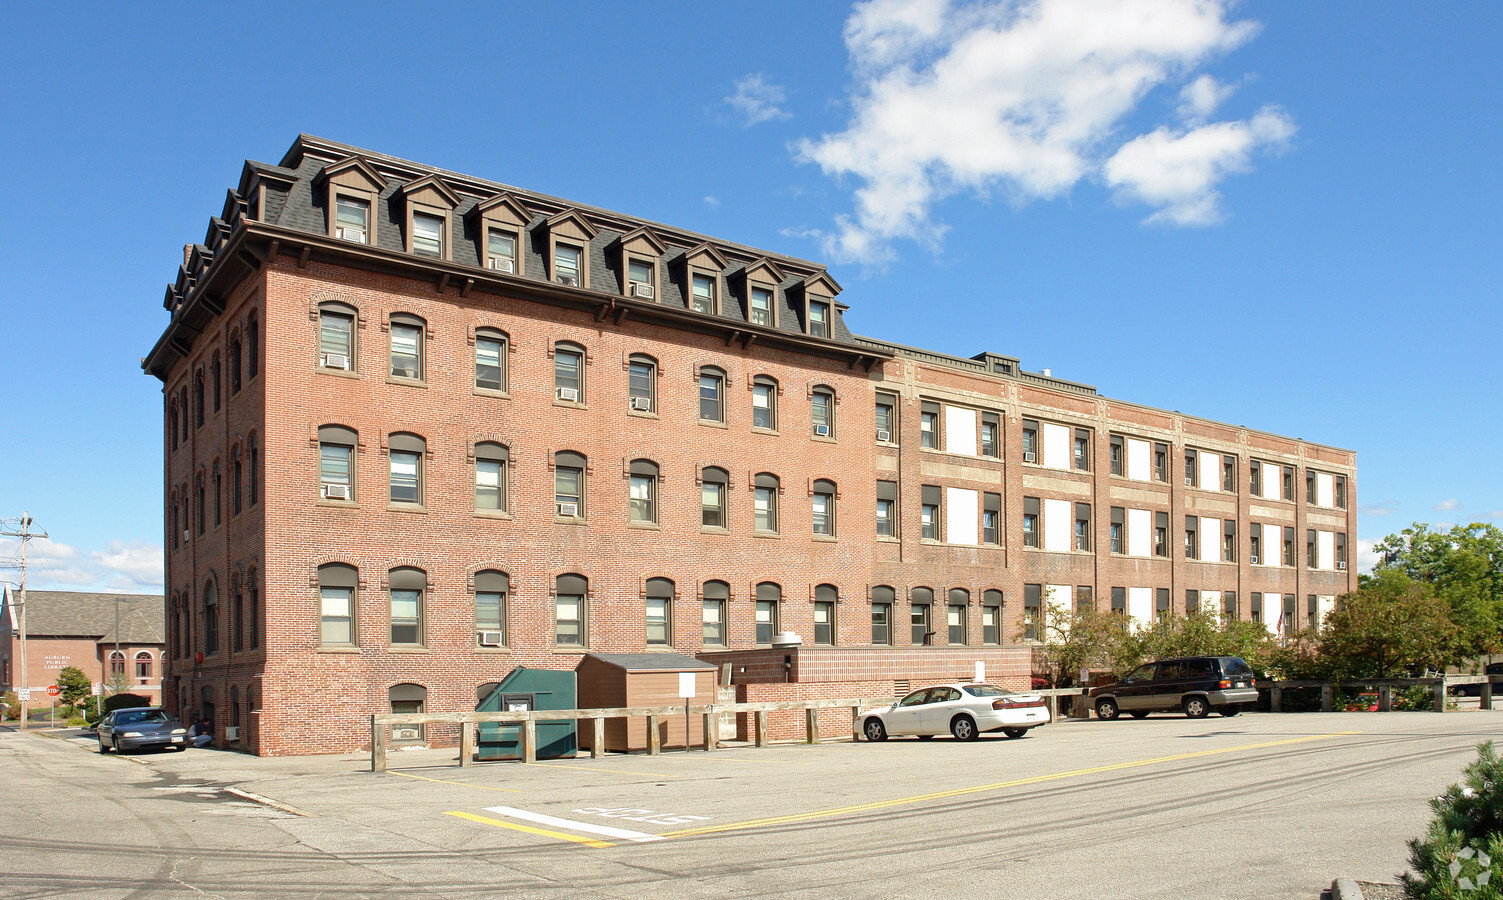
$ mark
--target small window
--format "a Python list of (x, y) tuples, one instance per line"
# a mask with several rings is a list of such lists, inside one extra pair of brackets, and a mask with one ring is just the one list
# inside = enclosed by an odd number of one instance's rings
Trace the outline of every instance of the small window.
[(1306, 503), (1309, 505), (1317, 505), (1317, 474), (1312, 470), (1306, 469)]
[(1282, 499), (1289, 501), (1295, 500), (1294, 491), (1294, 487), (1296, 471), (1295, 466), (1284, 466), (1282, 474)]
[(355, 644), (354, 596), (357, 585), (357, 570), (352, 566), (340, 563), (330, 563), (318, 567), (318, 579), (320, 594), (320, 643), (324, 645), (351, 645)]
[(581, 647), (586, 645), (587, 580), (580, 575), (559, 575), (555, 584), (555, 645), (562, 647)]
[(587, 467), (585, 456), (571, 451), (555, 452), (555, 513), (560, 518), (578, 521), (584, 520), (586, 511), (584, 500), (584, 485)]
[(1164, 483), (1169, 482), (1168, 445), (1164, 443), (1154, 443), (1153, 458), (1154, 480)]
[(655, 266), (647, 260), (638, 258), (628, 258), (628, 296), (651, 300), (656, 299), (655, 282)]
[(950, 645), (964, 645), (968, 643), (968, 615), (969, 593), (965, 589), (955, 588), (950, 590), (948, 596), (949, 602), (947, 610), (947, 640)]
[(412, 242), (412, 253), (437, 258), (444, 258), (444, 229), (445, 221), (443, 217), (414, 211), (412, 218), (413, 227)]
[(1347, 480), (1345, 476), (1341, 475), (1336, 475), (1334, 481), (1334, 503), (1336, 508), (1343, 509), (1347, 508), (1346, 494)]
[(555, 399), (569, 403), (583, 403), (585, 395), (583, 381), (584, 376), (585, 352), (577, 345), (560, 343), (555, 347), (554, 358)]
[(146, 651), (141, 651), (136, 654), (135, 659), (135, 667), (136, 677), (140, 679), (148, 679), (152, 676), (153, 658), (150, 652)]
[(728, 474), (725, 470), (713, 467), (707, 467), (701, 471), (701, 485), (702, 527), (722, 529), (728, 527), (727, 518), (726, 493), (729, 480)]
[(424, 376), (423, 371), (423, 352), (425, 325), (422, 320), (405, 315), (400, 318), (393, 316), (390, 325), (390, 375), (395, 378), (422, 380)]
[(930, 402), (923, 402), (921, 408), (920, 430), (921, 440), (921, 447), (929, 449), (939, 449), (939, 404)]
[(1090, 463), (1091, 445), (1091, 433), (1089, 429), (1077, 428), (1074, 433), (1073, 452), (1073, 468), (1078, 471), (1089, 471), (1091, 467)]
[(695, 272), (691, 280), (691, 306), (695, 311), (708, 314), (716, 313), (716, 307), (714, 287), (714, 279), (710, 276)]
[(773, 325), (772, 291), (765, 288), (753, 287), (750, 292), (750, 323), (769, 327)]
[(926, 646), (932, 644), (932, 631), (930, 627), (930, 609), (933, 602), (933, 590), (927, 587), (913, 587), (910, 593), (910, 631), (911, 643), (916, 646)]
[(212, 358), (209, 373), (209, 379), (211, 387), (212, 407), (213, 412), (218, 413), (221, 408), (221, 365), (217, 352)]
[(1262, 497), (1262, 464), (1257, 460), (1249, 460), (1249, 493), (1256, 497)]
[[(354, 479), (353, 456), (357, 441), (356, 431), (341, 426), (329, 426), (319, 427), (319, 475), (320, 485), (319, 500), (352, 501), (356, 499)], [(237, 457), (236, 470), (238, 484), (239, 461)], [(237, 487), (236, 496), (238, 505), (239, 492)]]
[(1075, 503), (1075, 512), (1074, 545), (1076, 550), (1090, 551), (1092, 547), (1091, 505), (1087, 503)]
[(370, 203), (366, 200), (339, 194), (336, 198), (336, 214), (335, 237), (360, 243), (368, 243)]
[(755, 643), (761, 645), (771, 644), (774, 636), (778, 631), (781, 596), (781, 587), (769, 581), (756, 585), (756, 597), (754, 614), (755, 634)]
[(755, 476), (754, 499), (754, 529), (761, 532), (776, 533), (778, 529), (778, 509), (779, 481), (777, 476), (767, 473), (762, 473)]
[(355, 313), (352, 308), (326, 304), (319, 307), (319, 366), (324, 368), (349, 371), (355, 371), (355, 348), (354, 339)]
[(394, 504), (420, 505), (423, 500), (423, 464), (426, 447), (423, 438), (410, 434), (393, 434), (388, 438), (389, 462), (389, 501)]
[(890, 646), (892, 642), (892, 613), (894, 592), (892, 588), (883, 586), (872, 590), (873, 599), (871, 610), (871, 644), (878, 646)]
[(922, 485), (921, 490), (921, 538), (925, 540), (941, 540), (940, 508), (942, 492), (940, 486), (930, 485)]
[(836, 485), (829, 480), (819, 479), (814, 481), (812, 499), (812, 514), (813, 534), (831, 537), (835, 536), (836, 494)]
[(1094, 610), (1093, 588), (1089, 585), (1078, 585), (1075, 590), (1075, 608), (1077, 613), (1083, 614)]
[(201, 428), (205, 423), (205, 377), (202, 367), (196, 371), (194, 376), (193, 411), (195, 428)]
[(561, 284), (573, 286), (581, 286), (581, 274), (582, 252), (580, 247), (559, 243), (555, 247), (554, 267), (555, 271), (555, 281)]
[(1185, 519), (1185, 554), (1187, 559), (1194, 560), (1200, 560), (1199, 517), (1187, 515)]
[(876, 487), (876, 531), (879, 536), (888, 537), (896, 537), (897, 526), (896, 519), (897, 497), (897, 482), (891, 481), (878, 481)]
[(1185, 467), (1184, 482), (1186, 486), (1199, 487), (1198, 452), (1191, 448), (1186, 448), (1184, 452), (1184, 461)]
[(1155, 512), (1154, 544), (1154, 556), (1159, 557), (1169, 558), (1169, 541), (1168, 537), (1169, 523), (1169, 516), (1167, 512)]
[(1040, 512), (1040, 499), (1031, 497), (1024, 497), (1024, 511), (1022, 523), (1023, 547), (1040, 548), (1041, 517)]
[(726, 645), (725, 617), (726, 607), (729, 597), (729, 587), (725, 582), (713, 580), (704, 583), (701, 596), (702, 614), (702, 641), (705, 646), (722, 646)]
[(1296, 564), (1295, 553), (1295, 530), (1293, 526), (1284, 526), (1283, 531), (1283, 564), (1287, 567), (1294, 567)]
[(1001, 541), (1000, 527), (1001, 513), (1001, 495), (997, 493), (983, 493), (982, 527), (982, 540), (983, 544), (1000, 545)]
[(252, 311), (247, 318), (245, 335), (247, 344), (248, 357), (247, 362), (248, 376), (251, 380), (258, 376), (260, 355), (259, 349), (260, 335), (256, 312)]
[(1022, 424), (1022, 439), (1023, 463), (1039, 463), (1039, 425), (1037, 421), (1025, 419)]
[(495, 329), (485, 328), (476, 330), (475, 345), (475, 379), (474, 384), (477, 389), (504, 392), (508, 387), (507, 375), (508, 371), (509, 340), (506, 334)]
[(1236, 491), (1236, 457), (1229, 455), (1223, 455), (1222, 488), (1223, 491), (1232, 492)]
[(1111, 435), (1109, 441), (1109, 456), (1110, 474), (1116, 476), (1124, 476), (1125, 458), (1125, 442), (1123, 437), (1119, 435)]
[(983, 593), (982, 610), (983, 643), (990, 645), (997, 645), (1001, 643), (1001, 628), (1002, 592), (997, 590), (988, 590)]
[(830, 305), (827, 301), (810, 300), (809, 305), (809, 334), (814, 337), (827, 338), (831, 336), (830, 323)]
[(511, 232), (490, 227), (487, 231), (487, 267), (508, 274), (519, 274), (516, 262), (516, 236)]
[(1000, 457), (999, 442), (1000, 420), (996, 413), (982, 413), (980, 450), (982, 456), (996, 458)]
[(1042, 584), (1024, 584), (1024, 600), (1023, 617), (1024, 633), (1023, 640), (1028, 641), (1037, 641), (1041, 639), (1043, 629)]
[(484, 647), (503, 647), (508, 645), (507, 624), (507, 613), (509, 589), (509, 576), (503, 572), (492, 570), (477, 572), (474, 577), (475, 603), (475, 625), (477, 645)]
[(832, 646), (835, 642), (836, 589), (830, 585), (821, 585), (816, 588), (816, 598), (813, 611), (814, 633), (814, 643), (817, 645)]
[(725, 376), (723, 372), (715, 368), (702, 367), (699, 372), (698, 380), (699, 398), (699, 419), (703, 421), (721, 423), (725, 422), (724, 405), (724, 394)]
[(672, 610), (674, 594), (674, 583), (666, 578), (649, 578), (646, 583), (645, 642), (649, 647), (670, 645), (672, 641)]
[(427, 574), (421, 570), (414, 568), (400, 568), (389, 571), (390, 599), (390, 640), (393, 645), (417, 646), (423, 644), (423, 627), (424, 597), (427, 586)]
[(657, 524), (657, 501), (659, 470), (658, 465), (645, 458), (631, 461), (629, 477), (629, 518), (631, 522), (642, 524)]
[(475, 468), (474, 497), (476, 510), (482, 512), (506, 512), (508, 508), (508, 483), (509, 449), (503, 445), (492, 442), (481, 442), (474, 447)]
[(1223, 521), (1222, 557), (1224, 562), (1237, 562), (1237, 535), (1235, 519), (1228, 519)]
[(242, 385), (241, 373), (242, 365), (242, 341), (240, 335), (237, 334), (231, 338), (227, 363), (229, 371), (229, 388), (232, 396), (238, 394)]
[(657, 363), (652, 357), (634, 353), (628, 360), (628, 407), (631, 412), (650, 413), (656, 411), (656, 385)]
[(758, 375), (752, 381), (752, 424), (754, 428), (777, 430), (777, 397), (778, 389), (777, 382), (770, 377)]
[(833, 392), (823, 387), (814, 388), (811, 399), (811, 414), (813, 430), (813, 435), (817, 437), (834, 437), (835, 417), (835, 398)]
[(876, 396), (875, 409), (876, 441), (886, 443), (895, 443), (897, 439), (897, 396), (878, 392)]

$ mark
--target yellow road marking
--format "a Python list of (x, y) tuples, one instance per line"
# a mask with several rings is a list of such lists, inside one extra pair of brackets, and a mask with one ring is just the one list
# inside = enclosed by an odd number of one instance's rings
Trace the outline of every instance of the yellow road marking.
[(433, 782), (486, 790), (520, 793), (525, 792), (521, 790), (473, 784), (443, 780), (399, 771), (388, 771), (388, 774), (395, 775)]
[(596, 848), (607, 848), (616, 846), (612, 843), (584, 837), (486, 817), (462, 811), (450, 811), (445, 814), (484, 824), (577, 843)]
[(593, 766), (587, 766), (551, 763), (533, 763), (528, 765), (549, 768), (564, 768), (579, 769), (599, 773), (626, 775), (655, 778), (679, 778), (684, 776), (675, 774), (653, 773), (645, 773), (601, 768)]
[(989, 784), (830, 809), (662, 833), (662, 837), (678, 837), (723, 832), (805, 821), (996, 790), (1182, 760), (1319, 740), (1362, 733), (1356, 730), (1186, 753), (1126, 762)]

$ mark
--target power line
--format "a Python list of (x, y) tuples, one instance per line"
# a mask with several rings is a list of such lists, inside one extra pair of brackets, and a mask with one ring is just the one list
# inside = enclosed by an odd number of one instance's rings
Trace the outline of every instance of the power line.
[(34, 521), (25, 510), (19, 519), (0, 519), (0, 527), (19, 530), (0, 530), (0, 536), (20, 538), (19, 570), (20, 574), (19, 601), (14, 601), (14, 612), (20, 637), (20, 677), (24, 683), (18, 691), (21, 708), (20, 730), (24, 731), (27, 725), (30, 690), (30, 678), (27, 666), (27, 634), (25, 620), (26, 592), (26, 566), (27, 546), (30, 540), (37, 538), (48, 539), (47, 532), (34, 532), (30, 529)]

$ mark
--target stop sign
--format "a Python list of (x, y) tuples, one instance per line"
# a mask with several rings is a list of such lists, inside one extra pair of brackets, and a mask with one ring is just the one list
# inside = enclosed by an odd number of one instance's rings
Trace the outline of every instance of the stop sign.
[(49, 696), (54, 697), (61, 695), (61, 688), (57, 685), (51, 685), (46, 688), (46, 692)]

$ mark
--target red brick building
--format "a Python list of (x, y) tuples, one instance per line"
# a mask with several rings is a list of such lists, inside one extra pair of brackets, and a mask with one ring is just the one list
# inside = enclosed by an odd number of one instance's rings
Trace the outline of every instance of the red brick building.
[[(1049, 603), (1110, 605), (1143, 619), (1200, 607), (1297, 627), (1355, 584), (1346, 552), (1356, 521), (1353, 453), (1106, 399), (1089, 387), (1022, 370), (1014, 357), (954, 358), (851, 334), (837, 283), (818, 264), (302, 135), (278, 165), (248, 162), (202, 244), (190, 245), (164, 303), (172, 320), (143, 365), (165, 385), (168, 704), (235, 729), (232, 744), (264, 755), (355, 749), (371, 712), (472, 710), (478, 691), (519, 665), (573, 669), (584, 652), (676, 651), (709, 659), (758, 653), (801, 673), (804, 695), (837, 695), (857, 683), (892, 683), (986, 660), (994, 680), (1026, 680), (1029, 639)], [(798, 649), (771, 648), (784, 631), (800, 636)]]
[[(30, 677), (21, 678), (20, 592), (6, 587), (0, 595), (0, 693), (26, 686), (39, 691), (55, 683), (62, 668), (77, 667), (93, 681), (150, 698), (153, 704), (160, 703), (165, 647), (162, 596), (60, 591), (27, 590), (24, 610), (27, 641), (26, 664)], [(45, 694), (33, 693), (30, 708), (46, 708), (49, 700)]]

